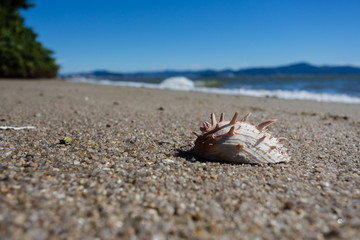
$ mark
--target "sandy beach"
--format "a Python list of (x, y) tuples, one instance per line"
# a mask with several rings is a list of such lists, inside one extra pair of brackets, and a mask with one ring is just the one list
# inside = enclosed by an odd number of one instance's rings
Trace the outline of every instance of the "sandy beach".
[[(73, 83), (57, 80), (26, 81), (18, 80), (0, 80), (0, 126), (24, 127), (33, 125), (36, 129), (0, 130), (0, 239), (256, 239), (354, 239), (360, 237), (360, 105), (247, 97), (189, 92)], [(252, 165), (246, 164), (229, 164), (205, 161), (194, 158), (191, 152), (195, 138), (191, 131), (197, 131), (213, 111), (218, 117), (222, 111), (229, 120), (237, 110), (241, 116), (251, 112), (251, 122), (258, 123), (270, 119), (279, 120), (268, 128), (274, 136), (287, 138), (286, 146), (292, 159), (290, 163)]]

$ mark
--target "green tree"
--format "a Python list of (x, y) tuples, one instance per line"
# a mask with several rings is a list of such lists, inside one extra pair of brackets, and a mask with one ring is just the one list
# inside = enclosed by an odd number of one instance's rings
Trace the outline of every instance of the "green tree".
[(36, 40), (37, 34), (33, 32), (33, 30), (24, 26), (24, 20), (21, 16), (19, 10), (22, 9), (27, 9), (34, 6), (26, 0), (0, 0), (0, 78), (51, 78), (57, 76), (59, 66), (55, 63), (55, 59), (51, 56), (53, 52), (50, 50), (45, 48), (41, 43)]

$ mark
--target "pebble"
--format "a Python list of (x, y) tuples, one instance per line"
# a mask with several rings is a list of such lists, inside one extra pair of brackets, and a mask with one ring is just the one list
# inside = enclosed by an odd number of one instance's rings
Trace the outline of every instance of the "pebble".
[(171, 159), (163, 159), (162, 161), (167, 164), (172, 163), (176, 162), (175, 161)]

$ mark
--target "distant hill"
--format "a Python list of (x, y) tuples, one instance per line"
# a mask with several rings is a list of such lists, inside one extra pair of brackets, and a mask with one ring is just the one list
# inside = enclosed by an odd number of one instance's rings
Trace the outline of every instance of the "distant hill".
[(71, 77), (76, 76), (100, 78), (116, 79), (130, 77), (168, 77), (175, 76), (198, 77), (221, 77), (235, 76), (258, 75), (338, 75), (336, 74), (347, 75), (353, 74), (355, 75), (360, 74), (360, 67), (344, 66), (317, 66), (306, 63), (297, 63), (289, 65), (276, 67), (267, 67), (251, 68), (236, 70), (227, 69), (218, 71), (209, 69), (193, 71), (182, 71), (170, 70), (151, 72), (120, 73), (112, 72), (104, 70), (99, 70), (86, 73), (79, 73), (64, 75), (62, 77)]
[(298, 63), (296, 64), (288, 65), (286, 66), (266, 68), (252, 68), (236, 71), (233, 73), (236, 75), (290, 75), (297, 74), (295, 75), (302, 74), (356, 74), (360, 74), (360, 68), (353, 67), (349, 66), (320, 66), (320, 67), (308, 64), (309, 63)]

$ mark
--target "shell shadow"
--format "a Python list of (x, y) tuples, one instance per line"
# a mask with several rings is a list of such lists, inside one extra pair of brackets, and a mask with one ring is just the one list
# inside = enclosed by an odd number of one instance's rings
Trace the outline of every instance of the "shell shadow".
[(194, 155), (193, 153), (193, 149), (192, 148), (189, 150), (184, 150), (186, 146), (176, 149), (176, 153), (175, 156), (178, 157), (182, 158), (188, 161), (193, 162), (197, 161), (197, 159)]
[(199, 157), (194, 155), (193, 152), (193, 148), (192, 148), (189, 150), (184, 150), (188, 146), (183, 146), (183, 147), (176, 149), (176, 157), (180, 157), (190, 162), (196, 162), (209, 163), (207, 162), (224, 164), (233, 165), (256, 165), (258, 164), (250, 163), (243, 163), (227, 162), (215, 160), (210, 160)]

